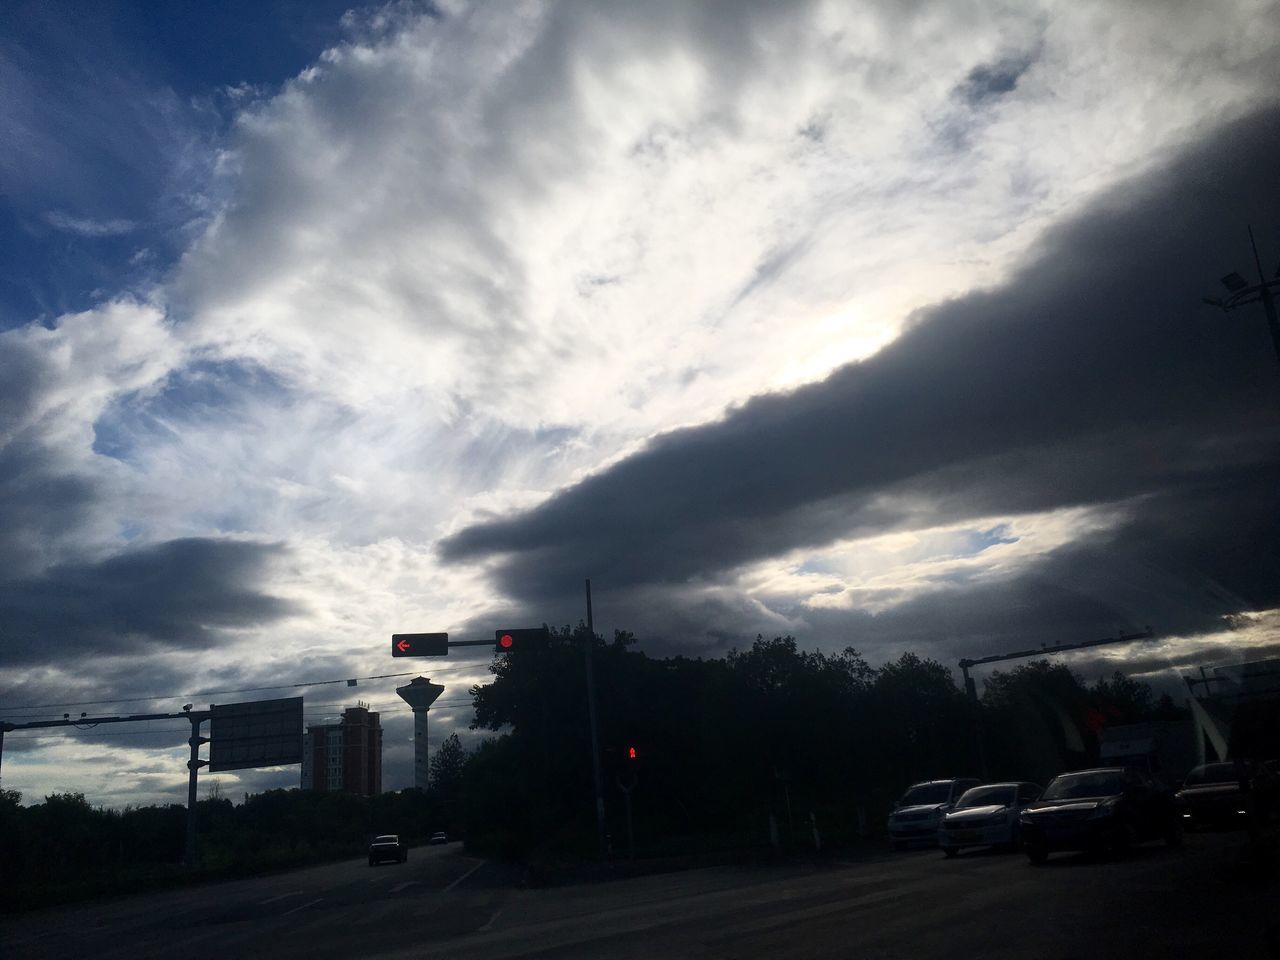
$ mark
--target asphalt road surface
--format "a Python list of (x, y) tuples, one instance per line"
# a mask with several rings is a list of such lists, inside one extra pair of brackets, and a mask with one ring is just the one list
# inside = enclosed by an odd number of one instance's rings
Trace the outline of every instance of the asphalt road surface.
[(1188, 957), (1274, 960), (1268, 938), (1280, 935), (1280, 880), (1252, 868), (1244, 834), (1196, 834), (1180, 850), (1146, 845), (1119, 862), (1058, 854), (1044, 867), (1031, 867), (1023, 855), (980, 851), (945, 861), (936, 850), (831, 862), (712, 868), (589, 884), (522, 890), (511, 872), (465, 855), (457, 844), (412, 850), (408, 864), (369, 868), (362, 859), (262, 878), (33, 913), (0, 921), (0, 955), (6, 959), (53, 958), (216, 960), (364, 957), (547, 958), (844, 958), (1033, 958), (1039, 960)]

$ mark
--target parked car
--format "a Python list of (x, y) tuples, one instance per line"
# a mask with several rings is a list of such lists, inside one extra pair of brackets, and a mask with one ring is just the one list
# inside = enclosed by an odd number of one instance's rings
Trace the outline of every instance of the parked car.
[(1172, 791), (1139, 769), (1113, 767), (1091, 769), (1058, 775), (1048, 784), (1038, 800), (1023, 810), (1019, 820), (1020, 839), (1032, 863), (1043, 863), (1054, 850), (1105, 850), (1120, 854), (1136, 843), (1162, 838), (1172, 846), (1182, 841), (1182, 825)]
[(1205, 764), (1196, 767), (1189, 772), (1176, 796), (1184, 822), (1189, 826), (1245, 824), (1252, 813), (1262, 821), (1268, 820), (1274, 808), (1278, 784), (1275, 775), (1263, 764), (1247, 760), (1238, 760)]
[(979, 780), (972, 778), (961, 778), (930, 781), (918, 783), (911, 786), (897, 803), (888, 820), (888, 829), (895, 848), (901, 848), (912, 842), (936, 843), (938, 831), (943, 815), (952, 808), (964, 792), (979, 785)]
[(448, 838), (446, 832), (440, 831), (432, 834), (430, 838), (429, 843), (433, 845), (445, 844), (448, 843)]
[(959, 799), (952, 810), (944, 814), (938, 833), (938, 843), (946, 857), (955, 857), (961, 848), (979, 846), (1014, 846), (1018, 841), (1020, 812), (1037, 799), (1043, 790), (1037, 784), (1025, 782), (1006, 782), (978, 786), (967, 790)]
[(374, 838), (370, 846), (368, 854), (368, 862), (371, 867), (385, 861), (404, 863), (408, 858), (408, 847), (397, 835), (382, 835)]

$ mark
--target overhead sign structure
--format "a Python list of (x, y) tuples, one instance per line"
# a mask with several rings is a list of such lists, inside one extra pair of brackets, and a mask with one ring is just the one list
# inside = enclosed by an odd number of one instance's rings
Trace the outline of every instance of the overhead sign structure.
[(397, 658), (404, 657), (447, 656), (449, 645), (449, 633), (434, 633), (392, 634), (392, 656)]
[(303, 697), (295, 697), (210, 706), (210, 740), (208, 769), (212, 772), (300, 763), (302, 759), (303, 721)]

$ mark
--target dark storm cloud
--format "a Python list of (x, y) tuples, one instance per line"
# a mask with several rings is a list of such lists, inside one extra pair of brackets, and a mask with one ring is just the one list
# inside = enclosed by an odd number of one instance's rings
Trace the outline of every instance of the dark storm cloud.
[(207, 648), (218, 644), (218, 631), (267, 624), (291, 612), (288, 604), (259, 590), (259, 580), (269, 561), (281, 553), (279, 546), (191, 537), (137, 549), (97, 562), (57, 565), (34, 577), (0, 582), (0, 660), (13, 664), (88, 656)]
[[(735, 567), (842, 538), (982, 517), (1124, 501), (1128, 519), (1099, 569), (1120, 569), (1122, 548), (1178, 583), (1212, 584), (1235, 610), (1275, 601), (1274, 486), (1248, 480), (1275, 467), (1280, 436), (1280, 384), (1262, 316), (1242, 311), (1226, 318), (1199, 305), (1214, 280), (1248, 259), (1245, 223), (1263, 224), (1268, 259), (1274, 259), (1280, 201), (1273, 170), (1280, 111), (1270, 109), (1220, 129), (1166, 166), (1112, 190), (1073, 221), (1051, 232), (1003, 287), (949, 301), (919, 314), (901, 338), (877, 355), (794, 392), (755, 398), (718, 422), (657, 437), (646, 449), (523, 514), (473, 525), (445, 541), (441, 553), (452, 562), (497, 559), (497, 583), (517, 603), (560, 597), (586, 574), (619, 591), (704, 604)], [(1069, 550), (1037, 571), (1049, 585), (1007, 620), (1021, 631), (1057, 593), (1078, 627), (1081, 604), (1072, 599)], [(919, 617), (918, 635), (934, 635), (960, 611), (956, 595), (929, 614), (927, 597), (900, 607), (885, 623)], [(1187, 603), (1163, 630), (1205, 625), (1226, 611), (1222, 602)], [(1026, 580), (989, 590), (1003, 597), (1032, 589)], [(1114, 604), (1099, 601), (1097, 620), (1114, 617)], [(1245, 487), (1247, 510), (1231, 514)]]

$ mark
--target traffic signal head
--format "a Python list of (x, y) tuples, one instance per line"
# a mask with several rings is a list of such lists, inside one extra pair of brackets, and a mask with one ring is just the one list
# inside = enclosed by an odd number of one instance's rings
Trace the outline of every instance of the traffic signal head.
[(549, 640), (549, 631), (544, 627), (495, 630), (495, 651), (499, 653), (506, 653), (519, 649), (524, 650), (545, 648)]
[(633, 761), (639, 758), (637, 756), (637, 751), (635, 746), (630, 746), (628, 749), (628, 759)]
[(396, 634), (392, 636), (392, 656), (397, 658), (402, 657), (447, 656), (449, 651), (448, 633), (428, 633), (426, 634)]

